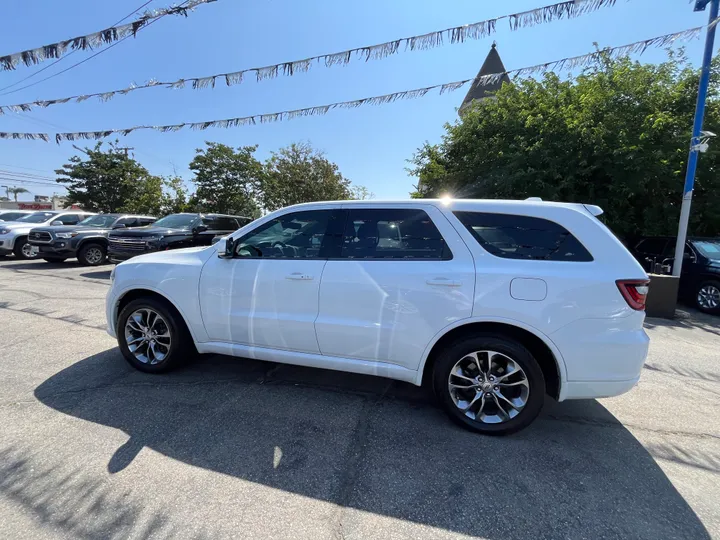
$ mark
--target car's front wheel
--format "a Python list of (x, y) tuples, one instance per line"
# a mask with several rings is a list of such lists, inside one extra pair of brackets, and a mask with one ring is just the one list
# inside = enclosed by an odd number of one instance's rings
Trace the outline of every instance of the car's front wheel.
[(30, 244), (27, 238), (19, 238), (15, 243), (13, 251), (15, 256), (19, 259), (36, 259), (39, 253), (37, 247)]
[(545, 396), (545, 382), (541, 368), (530, 352), (520, 343), (510, 338), (488, 335), (481, 335), (454, 342), (440, 354), (435, 363), (433, 373), (433, 386), (436, 395), (446, 411), (453, 420), (464, 427), (484, 434), (501, 435), (512, 433), (528, 426), (538, 415), (543, 405)]
[(153, 298), (141, 298), (129, 302), (122, 310), (118, 318), (117, 329), (118, 342), (122, 353), (126, 360), (138, 370), (150, 373), (159, 373), (171, 370), (183, 363), (195, 350), (191, 337), (178, 313), (164, 302)]
[(714, 314), (720, 314), (720, 281), (713, 280), (709, 280), (701, 283), (696, 293), (695, 302), (697, 308), (704, 312)]
[(90, 243), (82, 246), (79, 251), (77, 256), (78, 260), (82, 265), (89, 266), (96, 266), (102, 264), (106, 258), (106, 250), (103, 245), (95, 243)]

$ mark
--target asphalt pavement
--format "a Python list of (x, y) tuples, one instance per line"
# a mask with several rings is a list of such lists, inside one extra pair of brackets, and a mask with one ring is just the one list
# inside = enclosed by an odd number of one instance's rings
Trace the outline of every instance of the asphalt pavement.
[(506, 438), (481, 437), (455, 426), (414, 386), (384, 379), (210, 355), (179, 371), (156, 377), (131, 370), (105, 331), (104, 299), (109, 283), (110, 266), (94, 268), (0, 258), (0, 537), (16, 539), (267, 538), (317, 539), (534, 538), (720, 538), (720, 319), (685, 310), (677, 320), (647, 319), (652, 348), (638, 388), (619, 398), (560, 403), (548, 401), (540, 418), (527, 430)]

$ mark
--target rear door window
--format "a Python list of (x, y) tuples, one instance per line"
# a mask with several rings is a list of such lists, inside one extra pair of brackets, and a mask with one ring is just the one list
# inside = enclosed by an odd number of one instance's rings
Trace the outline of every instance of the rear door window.
[(579, 240), (566, 229), (555, 222), (541, 218), (520, 215), (473, 212), (454, 212), (455, 215), (485, 250), (498, 257), (512, 259), (559, 261), (588, 262), (593, 260), (592, 256)]
[(419, 209), (358, 209), (349, 211), (342, 243), (341, 258), (381, 260), (395, 259), (410, 260), (451, 260), (452, 255), (441, 234), (426, 212)]
[(638, 243), (635, 250), (638, 253), (653, 256), (659, 256), (664, 253), (664, 252), (668, 243), (668, 238), (647, 238)]

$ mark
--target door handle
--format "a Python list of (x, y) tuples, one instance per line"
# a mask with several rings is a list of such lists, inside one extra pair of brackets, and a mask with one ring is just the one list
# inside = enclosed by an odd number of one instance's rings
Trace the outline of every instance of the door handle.
[(426, 282), (428, 285), (437, 286), (456, 287), (460, 287), (462, 284), (459, 280), (452, 280), (445, 278), (435, 278), (433, 279), (427, 279)]
[(285, 276), (286, 279), (291, 280), (307, 280), (309, 281), (314, 279), (314, 276), (298, 272), (294, 272)]

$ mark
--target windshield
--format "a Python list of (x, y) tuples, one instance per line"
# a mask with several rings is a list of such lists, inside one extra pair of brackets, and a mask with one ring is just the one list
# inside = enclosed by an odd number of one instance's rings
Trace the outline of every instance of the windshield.
[(96, 215), (87, 218), (78, 223), (78, 226), (103, 227), (109, 227), (117, 220), (117, 216), (105, 215)]
[(34, 212), (36, 213), (29, 214), (17, 219), (18, 222), (35, 223), (43, 223), (51, 219), (51, 218), (57, 214), (53, 212)]
[(720, 260), (720, 239), (716, 240), (699, 240), (693, 241), (694, 247), (704, 256), (709, 259), (716, 260)]
[(198, 219), (199, 215), (189, 214), (173, 214), (160, 219), (153, 224), (154, 226), (170, 228), (177, 228), (181, 229), (186, 228), (190, 228), (193, 223)]

